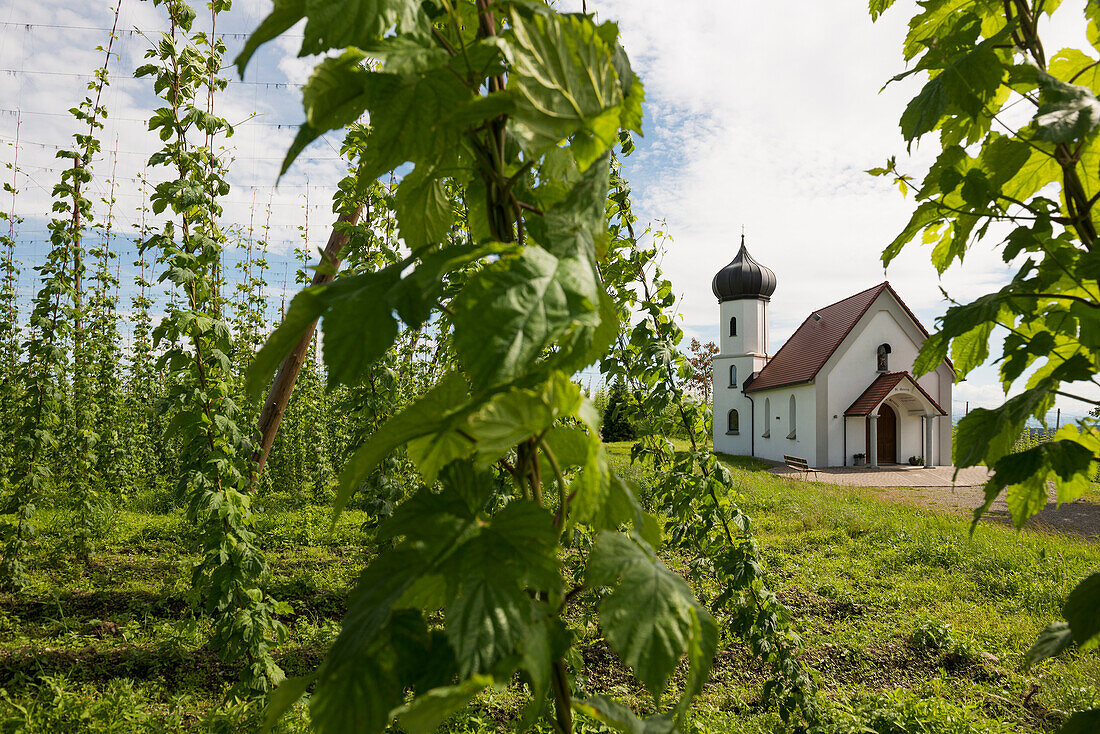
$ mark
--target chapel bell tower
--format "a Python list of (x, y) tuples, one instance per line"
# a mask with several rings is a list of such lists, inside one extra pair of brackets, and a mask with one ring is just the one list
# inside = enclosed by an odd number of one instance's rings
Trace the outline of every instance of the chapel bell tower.
[(712, 290), (719, 302), (720, 353), (713, 359), (713, 429), (715, 449), (724, 453), (750, 455), (752, 451), (752, 403), (742, 392), (746, 380), (764, 367), (768, 359), (768, 322), (767, 305), (778, 284), (774, 272), (756, 261), (748, 252), (742, 235), (740, 248), (735, 258), (715, 275), (712, 282)]

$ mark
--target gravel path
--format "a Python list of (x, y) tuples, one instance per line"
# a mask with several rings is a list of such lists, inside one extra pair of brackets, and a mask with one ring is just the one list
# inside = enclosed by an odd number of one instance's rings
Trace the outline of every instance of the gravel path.
[[(990, 473), (985, 467), (973, 467), (961, 470), (953, 486), (954, 467), (935, 467), (928, 469), (904, 466), (873, 469), (848, 467), (824, 469), (809, 475), (810, 480), (829, 484), (867, 488), (880, 499), (943, 511), (955, 511), (968, 516), (984, 502), (984, 485)], [(1045, 509), (1029, 521), (1026, 526), (1093, 538), (1100, 538), (1100, 505), (1080, 500), (1057, 507), (1052, 487), (1049, 501)], [(1003, 493), (993, 504), (984, 517), (991, 521), (1011, 525), (1011, 518)], [(801, 474), (781, 465), (768, 470), (778, 475), (800, 480)]]

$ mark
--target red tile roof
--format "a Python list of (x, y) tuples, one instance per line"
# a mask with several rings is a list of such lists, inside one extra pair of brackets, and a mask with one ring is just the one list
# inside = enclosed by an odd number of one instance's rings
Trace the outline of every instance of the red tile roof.
[[(925, 337), (930, 335), (917, 318), (887, 281), (812, 313), (756, 376), (745, 384), (744, 393), (812, 381), (870, 306), (882, 292), (888, 291), (902, 307)], [(948, 359), (946, 363), (953, 371), (953, 366)]]
[(844, 413), (845, 416), (868, 416), (896, 386), (903, 380), (907, 380), (914, 385), (917, 389), (941, 415), (946, 415), (946, 411), (917, 383), (910, 373), (906, 371), (880, 374), (871, 384), (853, 403)]
[(885, 290), (890, 288), (888, 281), (878, 285), (814, 312), (803, 323), (758, 374), (744, 392), (750, 392), (787, 385), (811, 381), (877, 297)]

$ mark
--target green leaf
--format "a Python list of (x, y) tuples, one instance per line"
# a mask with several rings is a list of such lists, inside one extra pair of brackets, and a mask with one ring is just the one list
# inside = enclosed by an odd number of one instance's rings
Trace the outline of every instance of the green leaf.
[(236, 60), (239, 72), (243, 79), (245, 67), (259, 46), (277, 37), (302, 19), (307, 18), (299, 56), (320, 54), (331, 49), (343, 49), (349, 47), (363, 47), (379, 40), (390, 29), (399, 23), (403, 29), (413, 30), (427, 22), (415, 0), (275, 0), (273, 10), (247, 40)]
[(448, 234), (454, 221), (451, 201), (447, 194), (442, 177), (435, 166), (421, 163), (404, 177), (398, 187), (395, 200), (395, 206), (400, 234), (410, 248), (414, 249), (439, 242)]
[(387, 292), (399, 281), (400, 273), (392, 267), (378, 272), (338, 279), (331, 284), (325, 294), (327, 308), (323, 318), (322, 329), (325, 337), (323, 356), (330, 388), (340, 384), (353, 386), (359, 384), (368, 367), (380, 358), (395, 340), (398, 333), (398, 326)]
[[(481, 245), (450, 246), (422, 255), (417, 268), (401, 280), (398, 276), (407, 266), (411, 258), (381, 270), (341, 277), (327, 285), (306, 287), (293, 299), (284, 320), (257, 354), (246, 375), (246, 390), (250, 396), (257, 397), (269, 381), (274, 370), (312, 323), (323, 316), (326, 335), (325, 363), (330, 365), (329, 381), (353, 385), (358, 383), (363, 367), (378, 360), (394, 341), (398, 327), (394, 315), (395, 310), (407, 325), (416, 329), (428, 319), (440, 295), (445, 277), (455, 270), (488, 256), (513, 252), (515, 247), (491, 242)], [(351, 335), (343, 344), (332, 344), (344, 335)]]
[(317, 65), (303, 89), (303, 105), (306, 115), (306, 121), (300, 128), (282, 164), (280, 175), (286, 172), (296, 157), (308, 144), (327, 131), (342, 128), (356, 121), (370, 106), (371, 95), (376, 77), (365, 68), (365, 54), (358, 49), (350, 48), (339, 56), (327, 58)]
[(491, 670), (501, 658), (514, 652), (519, 642), (527, 635), (532, 619), (532, 601), (514, 577), (501, 571), (496, 558), (484, 552), (486, 545), (469, 548), (462, 558), (463, 564), (457, 597), (447, 605), (445, 631), (454, 649), (460, 677)]
[(436, 161), (458, 149), (463, 128), (449, 122), (447, 116), (471, 97), (470, 90), (450, 71), (434, 70), (424, 74), (398, 76), (378, 73), (372, 74), (376, 84), (371, 95), (371, 126), (364, 145), (359, 176), (372, 179), (408, 161), (419, 162)]
[(286, 678), (268, 695), (264, 716), (264, 723), (260, 730), (262, 734), (269, 732), (276, 726), (279, 720), (305, 693), (316, 677), (316, 673), (306, 676)]
[(1028, 417), (1049, 410), (1053, 402), (1053, 395), (1040, 388), (1033, 388), (1009, 399), (999, 408), (993, 410), (980, 408), (974, 409), (957, 424), (954, 455), (956, 467), (974, 466), (984, 463), (991, 465), (1011, 451)]
[(512, 63), (507, 85), (517, 93), (516, 109), (509, 122), (527, 151), (537, 156), (575, 133), (583, 151), (578, 151), (577, 160), (582, 171), (617, 141), (622, 93), (612, 59), (612, 50), (603, 40), (591, 20), (585, 17), (536, 14), (526, 18), (513, 10), (506, 53)]
[(362, 657), (378, 644), (394, 610), (394, 605), (422, 574), (431, 570), (431, 566), (418, 551), (408, 547), (402, 547), (382, 554), (372, 561), (361, 573), (348, 599), (348, 610), (342, 622), (340, 634), (330, 649), (320, 669), (321, 679), (337, 675), (348, 664)]
[(587, 169), (563, 199), (547, 209), (544, 219), (547, 232), (547, 250), (557, 257), (579, 256), (591, 260), (596, 257), (597, 249), (602, 249), (607, 237), (607, 225), (605, 215), (605, 205), (609, 184), (610, 155), (606, 154)]
[(904, 247), (915, 238), (917, 234), (934, 223), (942, 221), (944, 217), (938, 204), (934, 201), (926, 201), (919, 205), (911, 217), (910, 221), (899, 235), (885, 248), (881, 257), (884, 267), (888, 266)]
[(528, 633), (520, 643), (520, 668), (526, 675), (530, 692), (530, 696), (518, 726), (518, 731), (526, 731), (533, 725), (542, 711), (550, 686), (554, 661), (562, 658), (570, 648), (571, 635), (565, 624), (559, 617), (553, 616), (545, 606), (540, 605), (535, 608), (536, 617)]
[(877, 20), (882, 14), (894, 4), (895, 0), (869, 0), (869, 10), (873, 21)]
[(907, 106), (901, 118), (900, 125), (903, 137), (907, 141), (911, 141), (936, 128), (948, 107), (949, 97), (944, 85), (944, 79), (942, 74), (930, 80), (921, 91)]
[(261, 23), (246, 41), (235, 61), (239, 75), (243, 79), (246, 66), (254, 53), (260, 45), (277, 37), (289, 29), (296, 23), (304, 17), (307, 0), (274, 0), (274, 6), (272, 11)]
[(983, 364), (989, 356), (989, 341), (995, 323), (987, 322), (954, 338), (951, 344), (951, 356), (959, 379), (963, 379), (971, 370)]
[(378, 532), (378, 540), (388, 540), (403, 536), (424, 555), (430, 556), (435, 563), (443, 562), (445, 552), (465, 543), (480, 532), (481, 525), (464, 497), (447, 487), (442, 494), (424, 488), (399, 505), (392, 517), (383, 523)]
[(385, 37), (373, 42), (358, 45), (360, 49), (371, 58), (385, 60), (385, 73), (398, 75), (424, 73), (443, 66), (449, 57), (445, 50), (432, 42), (426, 37), (409, 35)]
[(1095, 466), (1093, 451), (1076, 441), (1059, 439), (1046, 442), (1026, 450), (1005, 455), (994, 462), (994, 474), (989, 483), (989, 491), (993, 491), (995, 497), (997, 488), (1006, 487), (1006, 499), (1015, 524), (1020, 528), (1029, 518), (1042, 510), (1048, 502), (1048, 481), (1052, 480), (1059, 489), (1059, 501), (1072, 501), (1087, 489)]
[(515, 573), (530, 589), (557, 593), (561, 591), (562, 581), (560, 563), (557, 557), (558, 535), (550, 512), (531, 502), (513, 502), (495, 515), (488, 528), (483, 531), (481, 538), (493, 547), (486, 549), (486, 555), (499, 559), (498, 563), (504, 563), (515, 567)]
[(1073, 643), (1073, 634), (1068, 624), (1064, 622), (1053, 622), (1042, 631), (1025, 656), (1027, 665), (1032, 665), (1043, 660), (1057, 655)]
[(408, 443), (407, 452), (408, 458), (414, 463), (426, 482), (434, 482), (440, 470), (451, 462), (468, 457), (476, 452), (476, 442), (454, 425), (438, 426), (433, 432), (413, 439)]
[(1079, 583), (1067, 598), (1062, 611), (1072, 631), (1074, 640), (1084, 649), (1096, 647), (1100, 640), (1097, 639), (1100, 634), (1100, 573), (1094, 573)]
[(707, 681), (718, 646), (718, 629), (712, 620), (701, 619), (696, 609), (692, 608), (689, 610), (691, 618), (691, 632), (688, 642), (687, 655), (689, 663), (688, 674), (684, 689), (677, 707), (677, 715), (679, 722), (683, 724), (691, 701), (700, 692)]
[(1074, 713), (1064, 725), (1058, 730), (1058, 734), (1093, 734), (1100, 729), (1100, 709), (1092, 709)]
[[(698, 635), (704, 652), (709, 649), (713, 658), (713, 642), (717, 640), (717, 628), (709, 612), (697, 602), (684, 580), (668, 569), (646, 542), (616, 532), (602, 531), (588, 561), (586, 579), (590, 586), (609, 586), (613, 588), (600, 605), (601, 628), (610, 645), (633, 670), (635, 676), (658, 702), (669, 677), (688, 648), (694, 635)], [(711, 659), (699, 661), (708, 670)]]
[(337, 494), (334, 504), (333, 525), (357, 487), (379, 463), (396, 448), (415, 438), (431, 433), (439, 427), (437, 422), (460, 413), (467, 408), (468, 395), (465, 381), (459, 373), (449, 373), (419, 400), (383, 424), (348, 460), (339, 478)]
[(1062, 81), (1038, 69), (1038, 82), (1041, 90), (1040, 103), (1035, 115), (1036, 139), (1054, 143), (1072, 143), (1084, 138), (1100, 126), (1100, 102), (1089, 88)]
[(602, 723), (623, 734), (671, 734), (675, 729), (675, 722), (669, 714), (663, 714), (645, 719), (639, 717), (627, 707), (604, 696), (594, 696), (581, 701), (574, 701), (573, 705), (576, 710)]
[(392, 666), (371, 655), (361, 655), (346, 665), (335, 675), (328, 676), (319, 682), (310, 701), (310, 721), (312, 730), (322, 734), (344, 734), (348, 732), (381, 733), (389, 722), (389, 712), (404, 703), (404, 693), (393, 672)]
[(963, 360), (962, 366), (955, 365), (960, 377), (979, 364), (982, 350), (980, 345), (974, 344), (971, 340), (978, 338), (983, 334), (988, 334), (989, 325), (1003, 319), (1005, 297), (999, 292), (982, 296), (971, 303), (960, 306), (951, 306), (941, 321), (940, 330), (929, 337), (924, 343), (914, 364), (914, 375), (919, 376), (934, 370), (947, 358), (950, 340), (963, 338), (964, 344), (959, 353)]
[(554, 371), (543, 384), (535, 388), (513, 388), (497, 395), (470, 417), (462, 430), (476, 441), (476, 449), (483, 461), (494, 461), (520, 442), (545, 431), (561, 418), (576, 416), (582, 406), (583, 398), (580, 387), (562, 372)]
[(581, 326), (595, 327), (600, 323), (596, 308), (599, 290), (589, 262), (578, 258), (557, 258), (536, 245), (530, 245), (517, 257), (507, 258), (489, 266), (471, 280), (453, 302), (455, 334), (455, 347), (460, 360), (475, 386), (482, 388), (509, 381), (531, 371), (544, 350), (572, 329)]
[(282, 322), (269, 337), (262, 348), (257, 352), (245, 375), (245, 391), (250, 397), (257, 398), (270, 383), (274, 371), (309, 327), (315, 323), (325, 308), (324, 287), (306, 287), (294, 297)]
[(436, 688), (415, 697), (412, 702), (397, 711), (396, 718), (403, 728), (412, 734), (429, 734), (436, 731), (447, 718), (464, 707), (484, 689), (494, 684), (491, 676), (476, 675), (456, 685)]

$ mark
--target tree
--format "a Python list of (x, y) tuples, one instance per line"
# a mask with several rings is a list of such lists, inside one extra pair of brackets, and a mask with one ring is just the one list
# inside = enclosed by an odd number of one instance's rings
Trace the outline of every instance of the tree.
[(626, 387), (622, 380), (616, 380), (612, 386), (604, 418), (602, 430), (602, 436), (605, 441), (611, 442), (631, 440), (635, 439), (635, 432), (629, 416), (630, 405)]
[(704, 344), (697, 339), (693, 337), (690, 344), (690, 355), (688, 359), (692, 369), (692, 373), (688, 380), (688, 388), (697, 394), (702, 395), (704, 402), (709, 402), (713, 384), (713, 358), (720, 352), (718, 347), (712, 340)]
[[(903, 49), (905, 60), (917, 62), (894, 80), (926, 72), (927, 82), (901, 115), (901, 132), (909, 146), (937, 132), (940, 154), (918, 187), (891, 159), (871, 174), (892, 177), (904, 193), (914, 185), (917, 205), (907, 226), (882, 253), (886, 266), (916, 237), (933, 246), (931, 259), (940, 274), (974, 248), (1000, 244), (1004, 260), (1018, 269), (1008, 285), (965, 304), (954, 301), (920, 351), (914, 371), (925, 374), (950, 355), (960, 378), (989, 359), (994, 333), (1002, 336), (998, 365), (1005, 393), (1018, 384), (1022, 389), (997, 409), (975, 409), (958, 422), (953, 458), (958, 467), (986, 464), (995, 472), (986, 487), (986, 503), (975, 512), (975, 522), (1003, 490), (1017, 526), (1046, 506), (1048, 481), (1054, 484), (1059, 504), (1082, 495), (1095, 473), (1100, 449), (1100, 431), (1094, 414), (1060, 428), (1050, 441), (1013, 453), (1012, 448), (1030, 416), (1043, 423), (1057, 396), (1098, 406), (1080, 387), (1100, 384), (1100, 239), (1096, 228), (1100, 225), (1100, 133), (1100, 5), (1088, 1), (1084, 10), (1089, 50), (1065, 49), (1049, 57), (1040, 33), (1044, 15), (1067, 14), (1066, 4), (1038, 0), (962, 3), (952, 0), (926, 0), (911, 21)], [(1100, 575), (1093, 575), (1071, 592), (1063, 612), (1068, 622), (1049, 627), (1032, 652), (1032, 660), (1050, 656), (1072, 642), (1085, 646), (1096, 645), (1100, 628)], [(1074, 714), (1065, 731), (1093, 730), (1100, 721), (1100, 711)], [(1021, 125), (1002, 114), (1017, 102), (1031, 107), (1033, 115)], [(894, 0), (870, 0), (871, 16), (876, 19)]]

